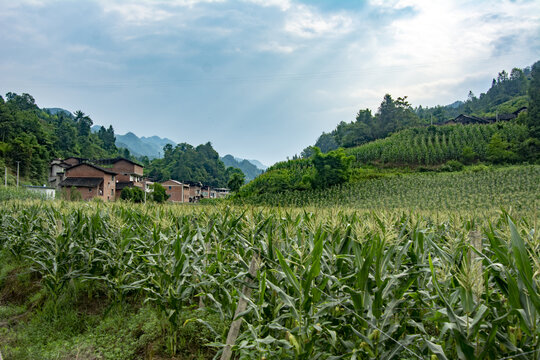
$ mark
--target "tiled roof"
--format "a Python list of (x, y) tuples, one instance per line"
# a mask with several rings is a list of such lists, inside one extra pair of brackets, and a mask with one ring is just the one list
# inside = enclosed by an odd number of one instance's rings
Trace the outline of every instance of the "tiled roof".
[(75, 165), (67, 170), (70, 170), (80, 166), (84, 166), (84, 165), (92, 167), (101, 171), (107, 174), (113, 175), (117, 175), (117, 173), (109, 169), (103, 168), (99, 166), (95, 165), (91, 163), (81, 163), (77, 165)]
[(73, 186), (78, 187), (84, 187), (93, 188), (98, 186), (103, 182), (103, 178), (92, 178), (78, 177), (74, 177), (72, 178), (67, 178), (60, 183), (59, 185), (63, 187), (69, 187)]

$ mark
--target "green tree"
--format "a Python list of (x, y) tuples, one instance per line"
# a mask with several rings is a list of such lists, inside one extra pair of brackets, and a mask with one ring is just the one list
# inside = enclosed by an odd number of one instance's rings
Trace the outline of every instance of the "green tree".
[(79, 136), (83, 137), (87, 137), (89, 136), (91, 131), (91, 127), (93, 124), (93, 122), (90, 117), (84, 114), (81, 110), (77, 110), (75, 113), (75, 120), (78, 126)]
[(116, 151), (117, 149), (115, 143), (116, 139), (112, 125), (107, 129), (103, 126), (100, 128), (97, 135), (102, 142), (105, 149), (111, 151)]
[(477, 154), (476, 154), (471, 146), (465, 146), (464, 148), (463, 146), (462, 152), (460, 158), (465, 164), (471, 164), (477, 158)]
[(241, 170), (237, 169), (235, 169), (239, 171), (234, 171), (230, 176), (227, 184), (229, 188), (232, 192), (237, 192), (244, 183), (245, 181), (245, 176), (244, 174)]
[(506, 141), (504, 141), (499, 133), (495, 133), (492, 137), (488, 145), (487, 154), (488, 160), (496, 164), (500, 163), (504, 163), (511, 162), (516, 160), (517, 156), (510, 148), (510, 144)]
[(137, 203), (142, 203), (144, 200), (144, 191), (141, 189), (137, 187), (127, 187), (122, 190), (121, 197), (121, 199)]
[(162, 185), (158, 183), (154, 183), (152, 186), (153, 191), (152, 196), (152, 197), (155, 202), (162, 203), (166, 201), (169, 197), (169, 196), (170, 195), (166, 194), (166, 190)]
[(350, 174), (350, 166), (355, 157), (346, 155), (343, 149), (334, 150), (325, 154), (322, 153), (319, 148), (314, 147), (314, 154), (312, 158), (312, 161), (315, 168), (315, 173), (311, 180), (312, 186), (315, 188), (323, 188), (343, 183), (349, 180)]
[(531, 74), (532, 78), (530, 82), (528, 91), (530, 100), (529, 99), (528, 116), (528, 126), (530, 131), (530, 135), (534, 138), (540, 139), (540, 61), (537, 61), (532, 67)]
[(331, 151), (338, 148), (338, 144), (332, 134), (324, 133), (317, 139), (315, 146), (319, 148), (322, 152), (327, 153), (325, 152)]

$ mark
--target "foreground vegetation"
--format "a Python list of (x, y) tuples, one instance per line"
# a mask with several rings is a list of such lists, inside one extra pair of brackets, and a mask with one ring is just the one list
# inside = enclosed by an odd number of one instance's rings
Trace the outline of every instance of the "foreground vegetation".
[[(232, 351), (237, 359), (366, 359), (463, 359), (540, 358), (540, 245), (537, 230), (539, 167), (471, 172), (460, 177), (416, 175), (369, 180), (361, 197), (351, 195), (346, 207), (336, 206), (340, 195), (353, 193), (352, 189), (336, 188), (327, 197), (315, 200), (299, 197), (294, 202), (307, 205), (304, 209), (294, 208), (230, 206), (197, 206), (47, 202), (12, 200), (4, 203), (0, 219), (0, 351), (5, 359), (202, 359), (219, 358), (239, 302), (248, 300), (246, 310), (240, 313), (241, 329)], [(413, 206), (413, 196), (427, 202), (427, 206)], [(447, 192), (443, 207), (435, 194)]]

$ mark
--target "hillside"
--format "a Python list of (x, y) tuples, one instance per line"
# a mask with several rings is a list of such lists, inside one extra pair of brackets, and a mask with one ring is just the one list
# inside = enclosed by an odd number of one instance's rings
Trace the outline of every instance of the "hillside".
[(243, 172), (247, 181), (251, 181), (264, 171), (260, 169), (250, 161), (245, 159), (240, 159), (236, 158), (229, 154), (219, 159), (224, 163), (226, 167), (231, 167), (239, 169)]
[(74, 156), (88, 158), (94, 158), (113, 157), (121, 155), (119, 150), (114, 143), (114, 131), (111, 125), (108, 129), (101, 127), (95, 133), (91, 131), (93, 120), (81, 111), (76, 111), (74, 115), (60, 108), (41, 109), (36, 105), (35, 100), (30, 94), (24, 93), (20, 95), (8, 92), (5, 99), (0, 96), (0, 167), (6, 166), (11, 174), (16, 174), (17, 163), (22, 181), (41, 185), (47, 182), (48, 166), (52, 158)]
[[(476, 99), (472, 96), (465, 102), (456, 102), (443, 108), (459, 111), (468, 106), (478, 111), (462, 118), (473, 124), (463, 124), (443, 118), (433, 121), (434, 126), (426, 122), (426, 117), (408, 103), (406, 97), (394, 99), (386, 94), (376, 114), (367, 109), (358, 111), (355, 123), (340, 122), (334, 131), (320, 135), (315, 147), (307, 147), (302, 153), (302, 157), (274, 164), (263, 174), (241, 189), (239, 197), (245, 199), (258, 198), (264, 194), (285, 193), (289, 191), (307, 191), (331, 187), (336, 184), (353, 183), (367, 179), (392, 174), (424, 171), (439, 172), (459, 171), (466, 165), (481, 163), (486, 165), (536, 163), (540, 162), (540, 60), (530, 69), (523, 71), (515, 68), (509, 78), (503, 71), (487, 93)], [(515, 111), (528, 107), (528, 111)], [(504, 116), (512, 111), (513, 116)], [(430, 109), (434, 111), (443, 107)]]
[[(530, 66), (524, 69), (514, 68), (508, 73), (503, 69), (492, 82), (491, 86), (486, 93), (482, 93), (477, 97), (470, 91), (466, 101), (456, 101), (446, 106), (424, 107), (420, 106), (414, 107), (407, 100), (407, 96), (395, 98), (388, 94), (385, 95), (377, 112), (374, 116), (368, 108), (359, 110), (354, 121), (349, 123), (341, 121), (332, 132), (322, 134), (314, 144), (324, 152), (334, 150), (340, 147), (347, 148), (355, 147), (378, 139), (382, 139), (395, 132), (413, 127), (444, 124), (461, 114), (470, 115), (482, 118), (495, 118), (504, 114), (511, 114), (528, 105), (528, 98), (527, 91), (532, 78), (532, 70)], [(302, 156), (307, 157), (311, 155), (309, 148), (303, 150)]]

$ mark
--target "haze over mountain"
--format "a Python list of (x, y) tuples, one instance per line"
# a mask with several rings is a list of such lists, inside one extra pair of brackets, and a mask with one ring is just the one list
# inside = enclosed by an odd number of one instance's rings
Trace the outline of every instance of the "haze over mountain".
[(167, 138), (161, 138), (157, 136), (145, 137), (144, 136), (140, 138), (132, 132), (129, 132), (123, 135), (116, 135), (116, 146), (126, 148), (135, 156), (139, 157), (142, 156), (146, 156), (150, 159), (161, 157), (163, 154), (163, 148), (166, 144), (170, 144), (176, 147), (176, 142)]
[[(163, 157), (163, 148), (166, 144), (170, 144), (174, 147), (178, 144), (170, 139), (157, 136), (144, 137), (146, 136), (139, 137), (131, 132), (122, 135), (116, 134), (116, 147), (128, 149), (133, 156), (139, 157), (146, 156), (151, 160), (152, 159)], [(257, 160), (252, 160), (244, 159), (228, 154), (220, 158), (227, 167), (232, 167), (240, 169), (245, 175), (247, 181), (251, 181), (268, 167)], [(69, 113), (68, 111), (60, 108), (52, 108), (48, 110), (55, 113), (64, 112)], [(102, 125), (94, 125), (91, 132), (98, 132)]]
[(226, 167), (232, 167), (240, 169), (244, 173), (246, 177), (246, 181), (250, 181), (252, 180), (263, 172), (263, 170), (259, 168), (249, 160), (237, 158), (229, 154), (228, 154), (223, 157), (219, 158), (222, 160)]

